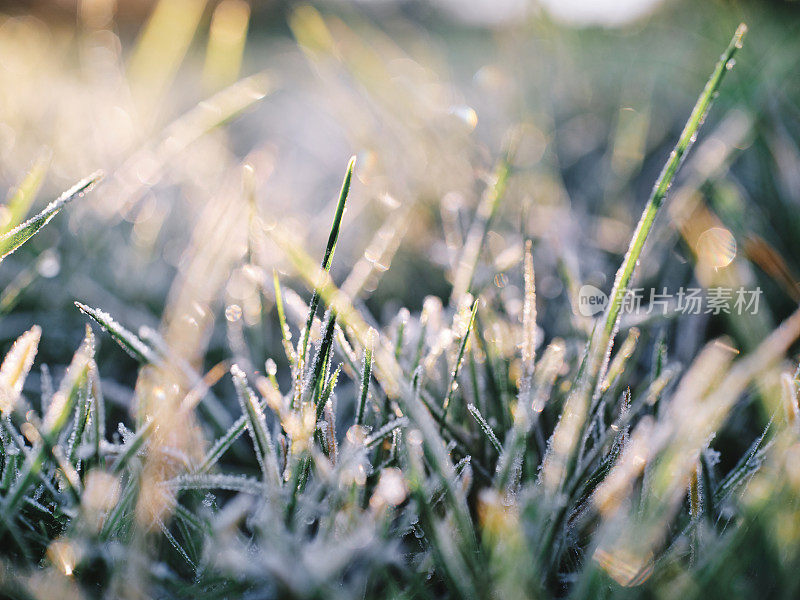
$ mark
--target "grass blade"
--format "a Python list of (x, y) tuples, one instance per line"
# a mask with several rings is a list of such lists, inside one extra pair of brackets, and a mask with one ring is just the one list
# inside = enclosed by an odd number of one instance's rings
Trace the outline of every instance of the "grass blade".
[[(321, 266), (322, 271), (329, 272), (333, 256), (338, 239), (342, 219), (346, 205), (356, 159), (354, 155), (349, 161), (341, 189), (333, 221)], [(305, 360), (311, 328), (319, 303), (320, 297), (319, 292), (315, 287), (310, 304), (309, 313), (303, 333), (302, 343), (299, 349), (299, 360), (301, 365), (305, 365)]]
[(76, 301), (74, 304), (85, 314), (95, 321), (103, 330), (110, 334), (115, 341), (133, 358), (144, 364), (154, 364), (158, 362), (158, 358), (152, 350), (134, 334), (118, 323), (107, 313), (99, 309), (92, 308), (80, 302)]
[(617, 323), (623, 298), (656, 217), (679, 169), (696, 138), (698, 132), (703, 123), (714, 100), (725, 74), (732, 65), (731, 60), (741, 47), (747, 28), (745, 24), (740, 24), (727, 48), (718, 62), (698, 100), (678, 140), (654, 186), (631, 241), (627, 254), (617, 274), (609, 299), (609, 304), (604, 316), (603, 334), (611, 338)]
[(474, 418), (487, 438), (500, 456), (502, 453), (502, 446), (491, 427), (480, 412), (478, 408), (473, 404), (469, 402), (467, 409)]
[(137, 432), (134, 437), (129, 440), (125, 445), (122, 451), (117, 458), (112, 468), (113, 473), (120, 473), (128, 464), (131, 460), (139, 451), (152, 432), (155, 428), (155, 421), (151, 418)]
[(273, 277), (276, 308), (278, 315), (282, 341), (287, 359), (290, 365), (294, 365), (295, 359), (295, 355), (291, 343), (291, 332), (287, 323), (284, 309), (283, 298), (281, 290), (279, 278), (277, 270), (273, 270)]
[(246, 425), (252, 439), (258, 461), (265, 480), (277, 487), (281, 484), (277, 458), (270, 434), (268, 430), (264, 413), (254, 393), (248, 386), (245, 373), (236, 365), (232, 365), (231, 372), (241, 407), (246, 420)]
[(629, 248), (617, 273), (601, 325), (595, 327), (590, 339), (577, 383), (566, 404), (564, 414), (553, 435), (554, 445), (561, 450), (548, 453), (543, 469), (543, 480), (549, 493), (554, 494), (567, 480), (571, 469), (575, 462), (574, 452), (588, 422), (590, 398), (599, 391), (595, 389), (603, 379), (603, 372), (615, 338), (623, 299), (656, 217), (679, 168), (691, 147), (716, 95), (723, 78), (731, 65), (730, 61), (741, 46), (743, 37), (747, 29), (742, 23), (737, 29), (730, 43), (714, 69), (661, 173), (654, 186), (630, 243)]
[(21, 392), (26, 378), (30, 370), (37, 352), (41, 334), (41, 328), (35, 325), (16, 340), (4, 359), (0, 369), (0, 412), (6, 415), (11, 413)]
[(356, 425), (363, 425), (364, 421), (364, 415), (368, 396), (373, 357), (373, 342), (375, 334), (373, 329), (368, 336), (368, 343), (365, 349), (361, 384), (361, 388), (355, 422)]
[(102, 178), (103, 174), (99, 171), (87, 178), (82, 180), (65, 192), (57, 199), (52, 202), (38, 214), (0, 237), (0, 262), (32, 237), (54, 217), (66, 204), (90, 190)]
[(448, 409), (457, 388), (457, 380), (463, 360), (464, 353), (474, 324), (478, 305), (477, 297), (473, 302), (469, 319), (465, 332), (460, 345), (458, 355), (451, 374), (447, 390), (447, 395), (442, 407), (442, 421), (446, 420)]

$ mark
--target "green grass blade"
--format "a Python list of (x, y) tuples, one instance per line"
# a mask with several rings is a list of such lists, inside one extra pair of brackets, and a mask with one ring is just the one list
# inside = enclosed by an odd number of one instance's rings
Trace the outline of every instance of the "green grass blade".
[(0, 237), (0, 261), (12, 253), (32, 237), (56, 215), (66, 204), (90, 190), (102, 177), (102, 173), (98, 172), (82, 180), (65, 192), (34, 217), (11, 230)]
[(246, 420), (246, 425), (252, 439), (259, 465), (266, 481), (270, 483), (276, 487), (280, 485), (280, 476), (276, 452), (266, 422), (265, 414), (254, 393), (247, 384), (246, 375), (237, 365), (232, 365), (231, 371), (240, 404)]
[(144, 364), (155, 364), (159, 361), (156, 355), (151, 349), (134, 334), (118, 323), (107, 313), (99, 309), (92, 308), (80, 302), (76, 301), (75, 306), (97, 323), (105, 331), (110, 334), (115, 341), (133, 358)]
[(368, 396), (373, 357), (373, 342), (375, 333), (371, 332), (368, 336), (368, 342), (365, 348), (363, 367), (362, 372), (361, 389), (359, 397), (359, 402), (356, 414), (355, 425), (364, 425), (364, 415)]
[(604, 372), (616, 334), (622, 302), (656, 217), (679, 168), (691, 147), (716, 96), (724, 75), (732, 65), (731, 60), (742, 44), (742, 39), (747, 29), (742, 23), (737, 29), (730, 43), (718, 62), (700, 96), (678, 140), (654, 186), (632, 238), (626, 255), (617, 273), (605, 313), (592, 333), (576, 384), (565, 405), (564, 414), (553, 435), (554, 444), (550, 448), (559, 448), (559, 452), (549, 452), (542, 470), (542, 479), (548, 494), (554, 494), (566, 483), (577, 460), (575, 454), (589, 421), (591, 399), (599, 392), (599, 383), (604, 379)]
[(307, 385), (306, 394), (316, 401), (318, 419), (321, 414), (322, 407), (320, 407), (318, 401), (325, 378), (326, 367), (328, 363), (332, 346), (336, 317), (334, 313), (330, 311), (326, 320), (326, 325), (321, 344), (314, 361), (313, 373)]
[(212, 448), (208, 451), (203, 460), (195, 470), (198, 473), (204, 473), (214, 466), (225, 453), (242, 434), (245, 430), (247, 426), (246, 418), (244, 415), (236, 420), (224, 435), (217, 439)]
[[(341, 223), (345, 209), (356, 159), (354, 155), (349, 161), (344, 179), (342, 185), (333, 221), (321, 266), (322, 270), (329, 272), (340, 231)], [(305, 363), (305, 358), (307, 350), (311, 327), (318, 307), (320, 298), (319, 292), (316, 288), (313, 293), (309, 309), (309, 313), (303, 335), (302, 343), (299, 349), (301, 365)]]
[(478, 299), (476, 298), (473, 303), (468, 323), (460, 345), (456, 361), (450, 376), (449, 384), (447, 390), (447, 395), (443, 404), (442, 411), (442, 419), (446, 421), (448, 409), (457, 388), (457, 381), (466, 347), (473, 327), (478, 306)]
[(656, 217), (679, 169), (696, 138), (698, 132), (701, 127), (716, 96), (725, 74), (733, 66), (731, 60), (741, 47), (747, 28), (745, 24), (740, 24), (727, 48), (720, 58), (697, 102), (678, 140), (654, 186), (631, 241), (627, 254), (617, 274), (609, 299), (609, 304), (604, 317), (603, 333), (607, 336), (612, 337), (617, 324), (623, 298)]

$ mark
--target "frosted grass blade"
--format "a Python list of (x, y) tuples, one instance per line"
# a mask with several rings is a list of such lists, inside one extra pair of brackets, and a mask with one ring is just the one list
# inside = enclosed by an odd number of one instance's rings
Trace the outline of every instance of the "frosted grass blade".
[(679, 169), (692, 146), (714, 100), (724, 76), (733, 64), (731, 60), (742, 45), (747, 28), (742, 22), (737, 29), (727, 48), (720, 58), (698, 100), (679, 138), (654, 186), (631, 241), (627, 254), (617, 273), (609, 299), (609, 303), (603, 318), (603, 334), (613, 340), (613, 336), (618, 320), (623, 298), (656, 217)]
[(654, 186), (633, 236), (627, 253), (617, 273), (606, 310), (600, 324), (593, 331), (578, 381), (567, 401), (564, 413), (565, 417), (558, 424), (553, 439), (559, 452), (549, 452), (543, 467), (543, 480), (549, 493), (554, 494), (564, 485), (575, 462), (574, 450), (578, 445), (588, 421), (590, 399), (597, 393), (598, 382), (602, 382), (606, 365), (615, 337), (623, 299), (654, 222), (678, 170), (696, 138), (717, 93), (725, 74), (733, 63), (729, 62), (741, 46), (747, 27), (742, 23), (737, 29), (730, 43), (714, 69), (693, 110), (678, 140)]
[[(349, 161), (344, 179), (342, 184), (334, 218), (329, 235), (323, 259), (321, 265), (321, 269), (326, 272), (330, 270), (332, 259), (338, 239), (342, 220), (346, 205), (356, 159), (354, 155)], [(311, 327), (318, 307), (320, 298), (319, 291), (315, 287), (310, 304), (309, 313), (303, 333), (302, 343), (299, 350), (301, 364), (304, 364), (307, 351)]]
[(463, 360), (464, 354), (475, 320), (479, 300), (476, 298), (473, 302), (468, 323), (463, 337), (461, 341), (456, 361), (450, 375), (450, 379), (447, 390), (447, 395), (442, 407), (442, 421), (446, 420), (448, 409), (457, 388), (457, 381)]
[(371, 331), (368, 337), (368, 342), (365, 348), (361, 383), (361, 387), (355, 421), (355, 425), (363, 425), (366, 406), (368, 397), (373, 357), (373, 342), (376, 332)]
[(99, 171), (87, 178), (82, 180), (65, 192), (57, 199), (52, 202), (38, 214), (0, 237), (0, 262), (32, 237), (54, 217), (65, 205), (89, 191), (104, 176)]
[(277, 458), (270, 434), (267, 427), (265, 415), (254, 393), (247, 384), (246, 375), (237, 365), (232, 365), (231, 372), (245, 419), (246, 425), (252, 439), (258, 461), (265, 480), (276, 487), (280, 485), (280, 477)]
[(92, 308), (80, 302), (76, 301), (75, 306), (97, 323), (104, 331), (108, 332), (117, 343), (133, 358), (144, 364), (157, 364), (158, 358), (151, 348), (149, 347), (134, 334), (118, 323), (107, 313), (99, 309)]
[(469, 402), (467, 409), (476, 421), (487, 438), (499, 455), (502, 453), (502, 447), (496, 435), (477, 407), (473, 404)]
[(0, 412), (5, 416), (11, 413), (21, 392), (26, 378), (30, 370), (37, 352), (41, 334), (41, 327), (34, 326), (16, 340), (4, 359), (0, 369)]

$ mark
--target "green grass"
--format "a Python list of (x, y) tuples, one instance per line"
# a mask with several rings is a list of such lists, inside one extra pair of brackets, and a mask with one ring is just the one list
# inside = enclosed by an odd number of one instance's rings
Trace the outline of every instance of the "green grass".
[[(798, 594), (796, 571), (800, 563), (797, 373), (781, 361), (800, 335), (798, 311), (741, 357), (727, 338), (714, 339), (690, 359), (679, 360), (656, 326), (644, 322), (617, 345), (622, 297), (631, 284), (657, 216), (743, 39), (741, 25), (713, 72), (654, 187), (615, 279), (606, 312), (593, 322), (589, 336), (576, 326), (570, 338), (546, 337), (540, 350), (535, 269), (537, 246), (522, 241), (520, 257), (507, 271), (517, 312), (479, 277), (486, 241), (514, 176), (515, 143), (505, 148), (456, 257), (450, 305), (431, 299), (420, 313), (402, 312), (381, 324), (335, 284), (331, 271), (334, 252), (347, 227), (343, 219), (354, 179), (355, 159), (348, 162), (321, 263), (280, 223), (268, 226), (255, 214), (247, 246), (269, 244), (283, 251), (297, 278), (271, 276), (277, 351), (263, 371), (227, 357), (203, 375), (199, 365), (180, 360), (159, 336), (77, 301), (76, 307), (126, 351), (140, 371), (135, 396), (138, 414), (112, 432), (102, 390), (97, 342), (90, 328), (55, 391), (42, 384), (37, 398), (25, 388), (42, 333), (36, 326), (18, 338), (0, 367), (0, 539), (0, 590), (8, 597), (257, 598), (452, 598), (745, 597), (760, 593), (789, 598)], [(739, 440), (746, 452), (720, 460), (712, 445), (741, 401), (758, 396), (774, 417), (761, 435)], [(68, 202), (98, 181), (94, 175), (0, 238), (3, 259), (33, 236)], [(41, 165), (13, 200), (16, 214), (30, 207)], [(310, 301), (295, 316), (286, 308), (301, 297), (290, 286), (304, 283)], [(230, 339), (235, 335), (242, 315), (227, 320)], [(762, 554), (755, 569), (744, 558)]]

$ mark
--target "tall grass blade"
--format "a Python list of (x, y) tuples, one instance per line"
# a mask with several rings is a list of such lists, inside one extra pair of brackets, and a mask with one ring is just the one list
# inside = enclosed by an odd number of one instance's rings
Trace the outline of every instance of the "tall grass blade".
[[(332, 259), (338, 239), (342, 220), (346, 205), (356, 158), (354, 155), (349, 161), (340, 192), (335, 214), (329, 235), (323, 259), (321, 265), (321, 269), (326, 272), (330, 270)], [(302, 343), (299, 350), (301, 366), (305, 364), (305, 360), (311, 328), (320, 300), (319, 291), (315, 287), (310, 304), (309, 313), (303, 333)]]
[(720, 58), (697, 102), (678, 140), (654, 186), (631, 241), (628, 251), (616, 277), (609, 299), (609, 303), (603, 318), (603, 334), (613, 338), (624, 296), (656, 217), (680, 167), (692, 146), (713, 102), (716, 97), (723, 78), (732, 65), (731, 60), (742, 45), (747, 28), (742, 22), (737, 29), (727, 48)]
[(741, 46), (743, 37), (747, 29), (742, 23), (737, 29), (729, 45), (716, 65), (659, 177), (656, 182), (631, 240), (628, 251), (617, 273), (606, 310), (601, 320), (601, 325), (594, 328), (580, 372), (579, 379), (567, 401), (564, 414), (554, 433), (552, 448), (558, 448), (557, 452), (549, 452), (542, 469), (543, 479), (548, 493), (553, 494), (565, 483), (575, 462), (574, 450), (578, 445), (588, 421), (590, 398), (600, 391), (598, 383), (603, 381), (605, 369), (615, 337), (623, 299), (656, 217), (679, 168), (692, 145), (716, 96), (723, 77), (733, 63), (729, 62)]
[(462, 339), (460, 344), (456, 361), (450, 375), (450, 379), (447, 389), (447, 395), (442, 407), (442, 419), (446, 420), (449, 406), (457, 390), (457, 382), (466, 348), (475, 320), (479, 300), (476, 298), (473, 302), (468, 322)]

